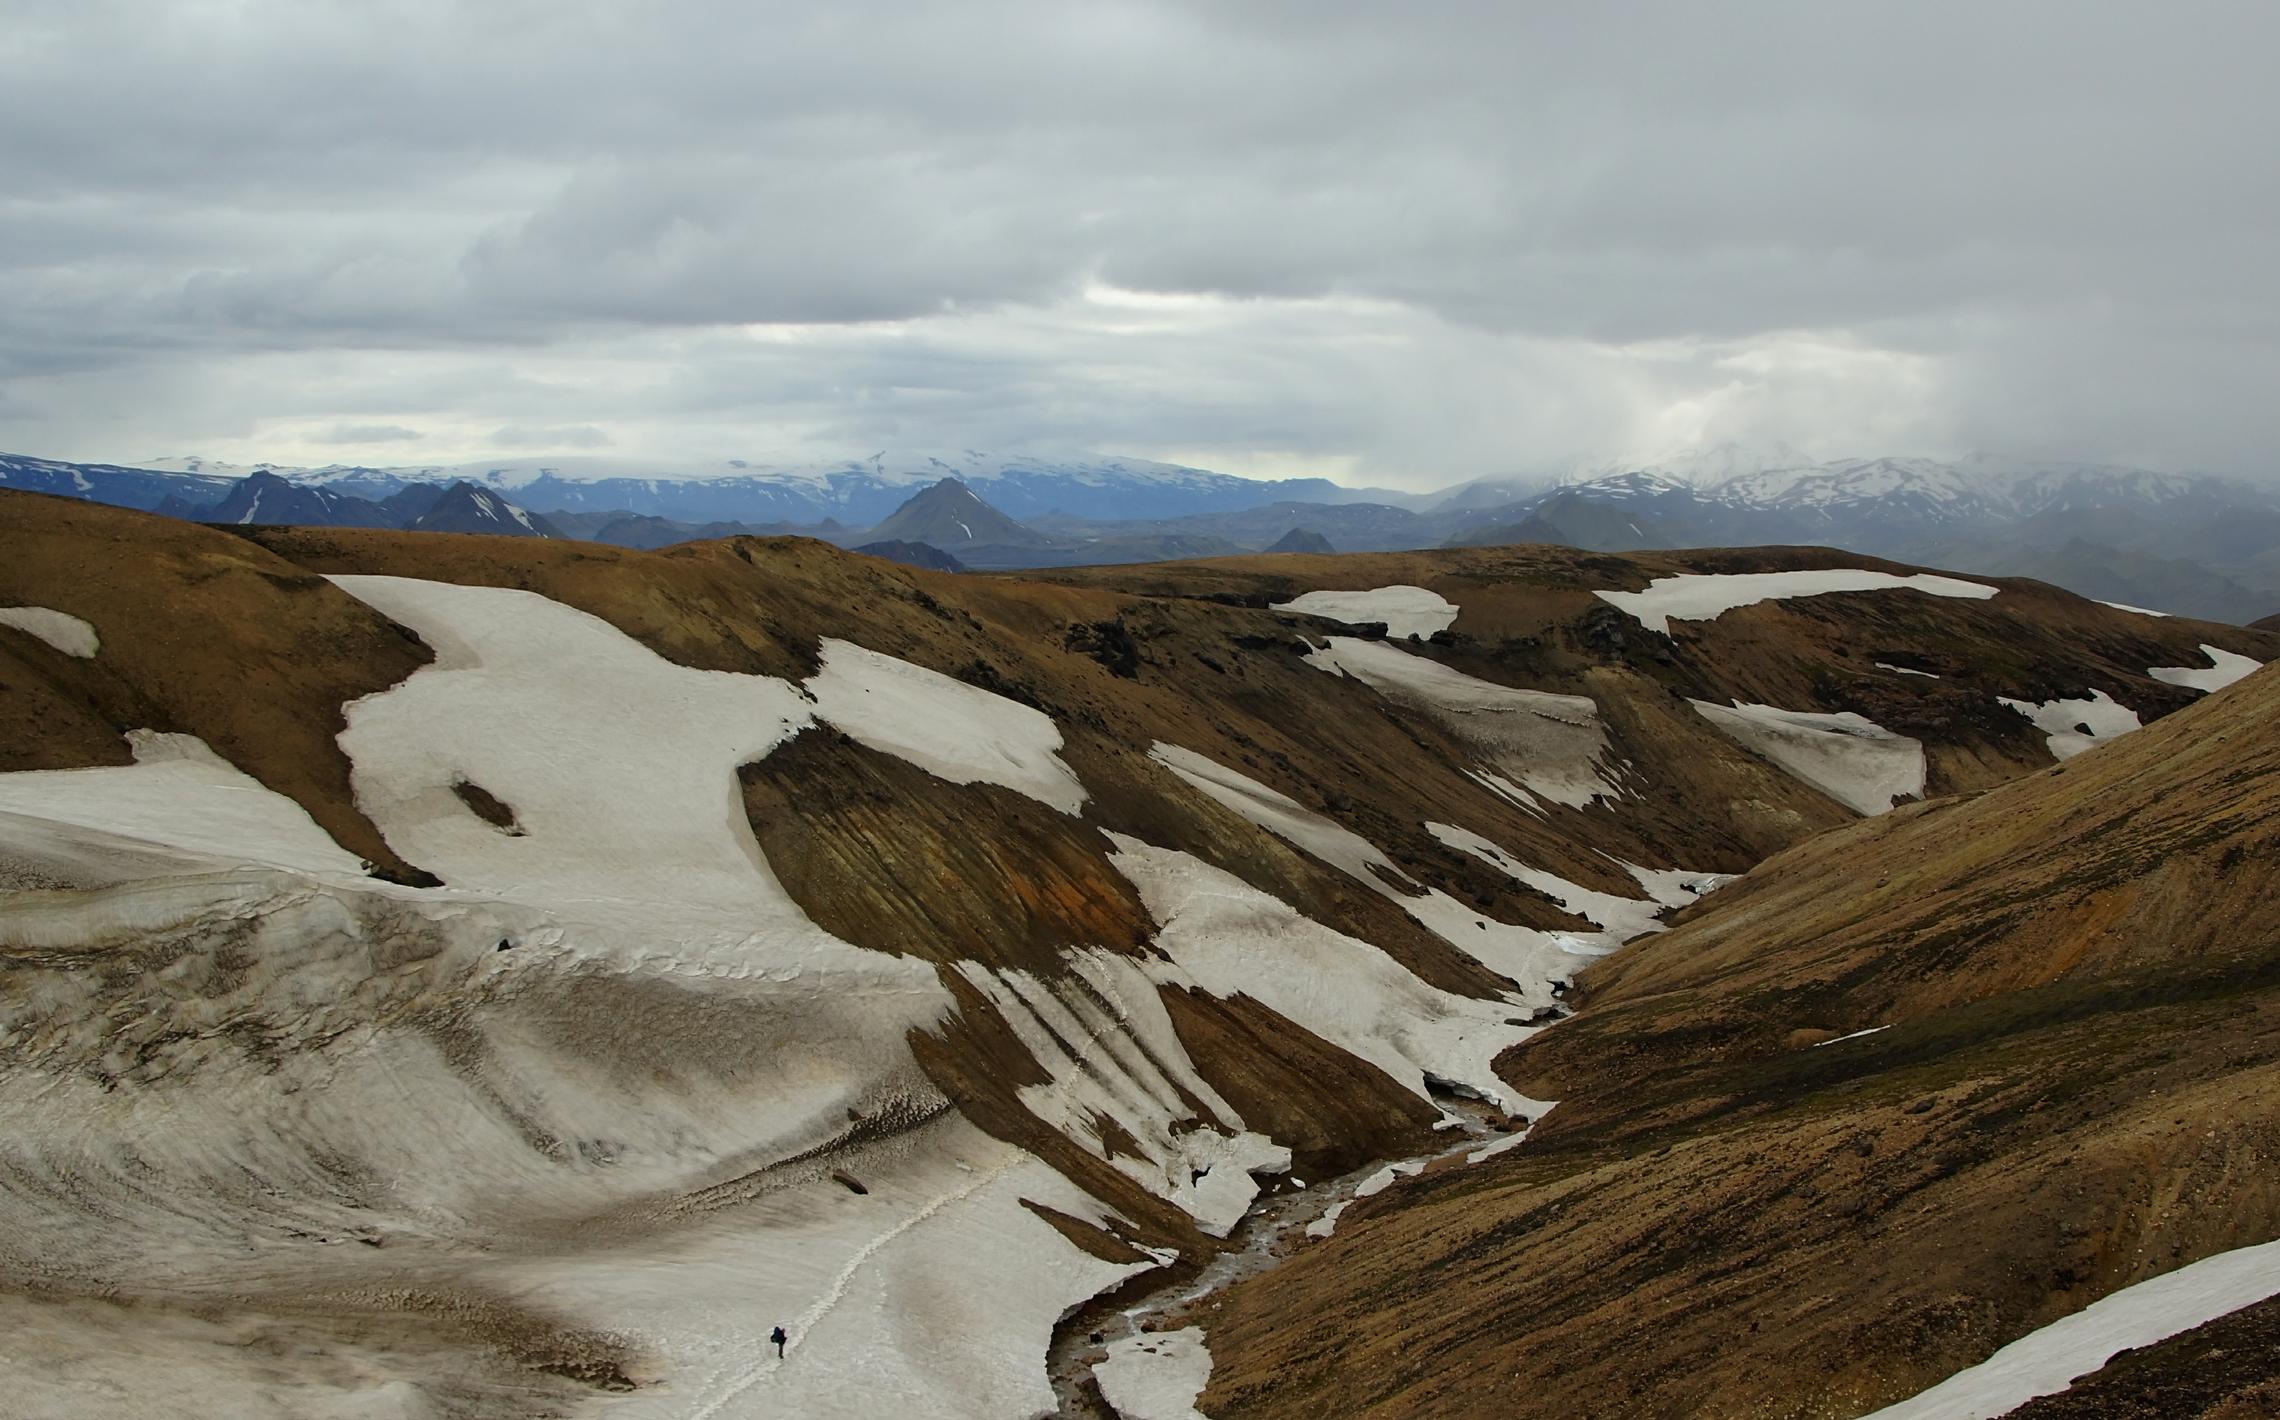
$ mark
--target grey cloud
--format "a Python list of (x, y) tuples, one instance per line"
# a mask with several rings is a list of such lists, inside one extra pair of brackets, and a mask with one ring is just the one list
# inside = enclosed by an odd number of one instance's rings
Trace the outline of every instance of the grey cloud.
[(307, 436), (310, 442), (339, 445), (361, 445), (416, 441), (422, 438), (420, 431), (400, 425), (384, 424), (356, 424), (335, 426)]
[[(94, 454), (127, 390), (201, 440), (360, 423), (361, 403), (470, 438), (561, 423), (566, 370), (613, 367), (606, 391), (580, 383), (576, 418), (632, 449), (708, 381), (677, 362), (688, 348), (741, 373), (705, 417), (710, 437), (1046, 443), (1343, 459), (1391, 473), (1549, 459), (1700, 422), (1720, 436), (2025, 448), (2253, 467), (2280, 431), (2258, 387), (2280, 358), (2280, 280), (2265, 252), (2280, 217), (2280, 170), (2267, 155), (2280, 107), (2264, 74), (2280, 11), (2228, 4), (1429, 6), (1398, 18), (1363, 3), (1051, 5), (1035, 0), (824, 7), (685, 0), (622, 8), (505, 0), (253, 0), (227, 7), (0, 0), (0, 286), (9, 429)], [(1161, 318), (1141, 337), (1119, 313), (1082, 310), (1093, 284), (1233, 303)], [(253, 376), (322, 351), (356, 376)], [(777, 328), (766, 350), (709, 335), (747, 323)]]
[(605, 431), (590, 425), (540, 427), (506, 426), (493, 430), (489, 438), (493, 444), (506, 448), (592, 449), (608, 446), (613, 440)]

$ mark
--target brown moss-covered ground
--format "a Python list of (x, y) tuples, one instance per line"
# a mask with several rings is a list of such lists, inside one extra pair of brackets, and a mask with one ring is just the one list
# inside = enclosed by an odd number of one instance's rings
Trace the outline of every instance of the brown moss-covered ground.
[(2266, 672), (2163, 723), (2046, 773), (1962, 801), (1891, 815), (1803, 844), (1702, 905), (1679, 930), (1641, 942), (1583, 977), (1580, 1015), (1508, 1057), (1505, 1072), (1530, 1093), (1565, 1099), (1526, 1146), (1472, 1170), (1429, 1176), (1349, 1212), (1332, 1241), (1230, 1294), (1208, 1334), (1216, 1365), (1203, 1408), (1220, 1416), (1377, 1415), (1847, 1417), (1906, 1396), (2107, 1292), (2216, 1252), (2280, 1236), (2280, 855), (2280, 672)]

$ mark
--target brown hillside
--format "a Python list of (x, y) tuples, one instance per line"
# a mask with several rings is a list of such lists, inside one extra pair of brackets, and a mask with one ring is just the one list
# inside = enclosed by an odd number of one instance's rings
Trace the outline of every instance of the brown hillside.
[(1220, 1417), (1340, 1414), (1850, 1417), (1905, 1396), (2113, 1289), (2280, 1231), (2280, 927), (2274, 927), (2280, 772), (2280, 672), (2266, 672), (2119, 743), (2000, 789), (1856, 824), (1772, 859), (1664, 936), (1645, 940), (1583, 976), (1580, 1015), (1517, 1051), (1507, 1072), (1532, 1093), (1566, 1097), (1525, 1147), (1475, 1169), (1430, 1175), (1344, 1223), (1333, 1240), (1229, 1296), (1208, 1337), (1217, 1365), (1203, 1407)]
[(416, 638), (300, 566), (217, 529), (76, 500), (10, 491), (0, 495), (0, 605), (39, 605), (81, 617), (95, 627), (102, 645), (93, 659), (73, 659), (12, 628), (0, 627), (0, 771), (130, 763), (124, 732), (142, 728), (193, 734), (265, 785), (299, 801), (342, 846), (400, 876), (415, 871), (392, 852), (351, 801), (348, 762), (334, 743), (346, 702), (394, 685), (431, 658)]

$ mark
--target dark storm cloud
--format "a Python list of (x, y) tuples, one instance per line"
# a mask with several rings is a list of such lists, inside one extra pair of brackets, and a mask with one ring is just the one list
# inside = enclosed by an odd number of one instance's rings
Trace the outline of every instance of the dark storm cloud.
[[(2279, 107), (2264, 76), (2280, 13), (2259, 5), (1434, 5), (1395, 19), (1382, 5), (973, 2), (800, 7), (707, 0), (650, 3), (0, 0), (0, 357), (11, 422), (55, 452), (117, 453), (119, 394), (147, 398), (143, 438), (320, 437), (366, 409), (466, 436), (572, 427), (642, 448), (695, 386), (683, 359), (719, 362), (710, 437), (827, 439), (879, 427), (917, 444), (963, 439), (1303, 456), (1450, 476), (1662, 436), (1768, 437), (1867, 453), (1871, 438), (2256, 467), (2278, 431), (2260, 390), (2280, 374), (2280, 291), (2265, 249), (2280, 217)], [(349, 363), (289, 388), (214, 367), (316, 351)], [(1103, 288), (1215, 300), (1134, 314), (1087, 298)], [(747, 323), (793, 328), (765, 355), (706, 332)], [(542, 406), (567, 380), (607, 409)], [(406, 397), (441, 390), (431, 422)]]

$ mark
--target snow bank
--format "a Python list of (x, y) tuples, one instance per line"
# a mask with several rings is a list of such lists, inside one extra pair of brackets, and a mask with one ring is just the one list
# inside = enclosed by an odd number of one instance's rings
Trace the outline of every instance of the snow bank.
[(2112, 601), (2101, 601), (2101, 604), (2117, 610), (2158, 618), (2167, 618), (2170, 614), (2163, 612)]
[(47, 608), (32, 606), (0, 607), (0, 625), (8, 625), (35, 637), (63, 654), (83, 659), (95, 657), (100, 647), (99, 637), (90, 623), (76, 616)]
[(1888, 731), (1855, 712), (1814, 713), (1736, 702), (1731, 707), (1692, 699), (1688, 702), (1722, 732), (1797, 778), (1865, 816), (1886, 812), (1899, 798), (1923, 795), (1927, 767), (1919, 741)]
[(2147, 673), (2151, 678), (2166, 683), (2211, 693), (2228, 686), (2260, 668), (2263, 663), (2205, 643), (2199, 648), (2212, 662), (2211, 668), (2175, 667), (2150, 668)]
[[(994, 971), (973, 961), (958, 964), (961, 974), (987, 997), (1050, 1080), (1020, 1089), (1021, 1103), (1042, 1121), (1113, 1165), (1147, 1190), (1188, 1212), (1205, 1232), (1225, 1237), (1258, 1193), (1253, 1173), (1288, 1170), (1290, 1150), (1244, 1128), (1240, 1115), (1198, 1074), (1176, 1033), (1155, 984), (1132, 958), (1094, 949), (1069, 955), (1072, 977), (1049, 981), (1024, 971)], [(1192, 1114), (1186, 1099), (1201, 1101), (1223, 1127), (1179, 1128)], [(1104, 1121), (1113, 1121), (1132, 1137), (1113, 1151), (1104, 1137)]]
[(1288, 602), (1274, 605), (1271, 609), (1336, 620), (1351, 625), (1385, 623), (1389, 637), (1428, 637), (1451, 626), (1461, 610), (1436, 592), (1417, 586), (1399, 584), (1370, 590), (1321, 590), (1308, 592)]
[(2039, 1396), (2066, 1390), (2075, 1378), (2097, 1370), (2121, 1350), (2144, 1347), (2280, 1293), (2280, 1241), (2228, 1251), (2110, 1294), (2087, 1307), (2009, 1344), (1984, 1361), (1911, 1398), (1873, 1413), (1864, 1420), (1992, 1420)]
[(2104, 690), (2092, 690), (2086, 700), (2061, 699), (2037, 704), (1998, 696), (2001, 703), (2029, 718), (2045, 733), (2051, 754), (2062, 761), (2118, 736), (2142, 727), (2136, 712), (2114, 701)]
[(1598, 799), (1615, 800), (1620, 792), (1601, 763), (1608, 747), (1595, 702), (1588, 697), (1519, 689), (1480, 680), (1384, 643), (1332, 636), (1323, 648), (1312, 650), (1304, 659), (1315, 668), (1356, 678), (1390, 699), (1432, 712), (1488, 755), (1498, 768), (1525, 787), (1526, 794), (1580, 809)]
[(1874, 668), (1893, 673), (1937, 680), (1942, 678), (1933, 673), (1881, 662), (1873, 662)]
[(324, 874), (362, 875), (363, 863), (331, 840), (298, 803), (271, 790), (214, 754), (204, 743), (190, 736), (136, 731), (127, 736), (138, 761), (134, 765), (0, 774), (0, 811), (47, 825), (24, 824), (25, 838), (38, 839), (44, 853), (62, 856), (78, 846), (120, 865), (135, 862), (135, 847), (165, 850), (146, 856), (144, 871), (181, 871), (183, 855), (205, 860), (205, 866), (259, 865)]
[(1201, 1328), (1190, 1327), (1175, 1331), (1138, 1334), (1110, 1344), (1107, 1359), (1093, 1367), (1092, 1373), (1111, 1407), (1126, 1420), (1208, 1420), (1195, 1404), (1208, 1384), (1212, 1362)]
[[(1437, 889), (1422, 889), (1369, 842), (1257, 781), (1184, 748), (1160, 742), (1152, 748), (1151, 757), (1211, 799), (1387, 897), (1421, 925), (1543, 1000), (1548, 1000), (1548, 984), (1568, 979), (1579, 944), (1571, 937), (1503, 923), (1470, 909)], [(1405, 893), (1397, 882), (1418, 890)]]
[(1306, 918), (1289, 905), (1188, 854), (1112, 834), (1117, 850), (1111, 861), (1139, 893), (1151, 917), (1159, 924), (1154, 944), (1170, 960), (1142, 965), (1157, 982), (1226, 998), (1245, 994), (1293, 1023), (1382, 1071), (1421, 1098), (1430, 1099), (1429, 1079), (1451, 1082), (1512, 1110), (1549, 1108), (1545, 1103), (1517, 1098), (1492, 1068), (1496, 1056), (1537, 1029), (1511, 1024), (1511, 1007), (1444, 992), (1420, 979), (1379, 948)]
[(1645, 628), (1669, 635), (1668, 619), (1713, 620), (1727, 611), (1765, 601), (1853, 591), (1908, 589), (1936, 596), (1985, 600), (1996, 595), (1997, 587), (1931, 574), (1898, 575), (1868, 570), (1832, 569), (1742, 574), (1684, 574), (1654, 579), (1643, 592), (1595, 591), (1594, 595), (1635, 617)]
[(1040, 711), (923, 668), (838, 639), (823, 641), (823, 668), (804, 685), (815, 700), (815, 715), (870, 748), (902, 758), (953, 784), (988, 783), (1014, 789), (1068, 814), (1080, 813), (1087, 794), (1058, 754), (1063, 737), (1051, 718)]

